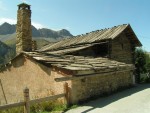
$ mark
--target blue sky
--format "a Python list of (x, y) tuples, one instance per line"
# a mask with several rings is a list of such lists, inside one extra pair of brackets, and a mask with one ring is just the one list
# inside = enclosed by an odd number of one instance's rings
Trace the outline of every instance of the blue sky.
[(70, 31), (73, 35), (83, 34), (89, 32), (100, 29), (107, 28), (122, 24), (131, 24), (131, 25), (137, 36), (142, 43), (144, 49), (150, 52), (150, 0), (0, 0), (0, 24), (1, 24), (5, 21), (15, 24), (16, 22), (17, 9), (17, 5), (23, 1), (31, 5), (32, 15), (32, 24), (38, 28), (46, 27), (55, 30), (66, 29)]

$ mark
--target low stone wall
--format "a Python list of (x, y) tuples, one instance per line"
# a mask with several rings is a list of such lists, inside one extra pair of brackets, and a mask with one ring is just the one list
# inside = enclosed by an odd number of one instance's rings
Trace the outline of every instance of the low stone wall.
[(72, 82), (71, 99), (71, 100), (73, 104), (75, 103), (79, 103), (77, 102), (82, 101), (94, 96), (99, 95), (104, 95), (108, 93), (108, 94), (115, 91), (120, 88), (125, 87), (127, 87), (133, 84), (133, 79), (132, 72), (123, 72), (118, 73), (110, 75), (109, 74), (104, 76), (96, 76), (95, 78), (93, 74), (93, 77), (91, 77), (79, 80), (73, 80)]

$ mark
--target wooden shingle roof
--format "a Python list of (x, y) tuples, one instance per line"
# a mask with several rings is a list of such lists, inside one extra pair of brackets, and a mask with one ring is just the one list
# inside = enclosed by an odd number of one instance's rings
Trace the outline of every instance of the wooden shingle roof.
[(124, 31), (127, 30), (129, 31), (128, 34), (132, 35), (132, 39), (130, 40), (134, 40), (131, 42), (136, 43), (133, 45), (137, 46), (141, 46), (141, 43), (140, 42), (134, 33), (130, 25), (128, 24), (122, 24), (124, 25), (115, 26), (111, 28), (105, 29), (103, 29), (99, 30), (84, 34), (85, 35), (81, 35), (75, 36), (71, 38), (65, 39), (56, 43), (48, 45), (40, 49), (39, 51), (46, 51), (44, 52), (53, 51), (60, 50), (72, 47), (73, 46), (83, 45), (87, 44), (96, 43), (104, 41), (111, 39), (114, 39), (115, 38)]

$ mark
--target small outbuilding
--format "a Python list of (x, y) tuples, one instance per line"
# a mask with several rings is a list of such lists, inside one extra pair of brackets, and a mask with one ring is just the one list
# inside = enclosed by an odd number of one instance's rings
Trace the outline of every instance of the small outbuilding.
[[(129, 25), (120, 25), (115, 27), (108, 29), (101, 30), (70, 38), (45, 47), (39, 50), (30, 52), (23, 52), (19, 54), (6, 66), (5, 70), (1, 71), (0, 76), (5, 92), (6, 97), (10, 103), (12, 101), (17, 101), (23, 98), (22, 91), (25, 87), (29, 87), (30, 91), (31, 98), (38, 98), (43, 97), (48, 95), (52, 95), (59, 94), (64, 92), (63, 86), (66, 81), (69, 85), (70, 97), (70, 102), (74, 104), (87, 99), (91, 97), (101, 95), (108, 94), (117, 90), (123, 87), (128, 87), (134, 84), (135, 79), (133, 74), (134, 70), (133, 57), (134, 48), (141, 45), (141, 44), (137, 38)], [(5, 101), (1, 92), (0, 97), (1, 103), (4, 103)], [(130, 33), (130, 37), (125, 33)]]
[(30, 99), (45, 97), (46, 96), (59, 94), (64, 92), (63, 86), (66, 81), (69, 86), (69, 93), (70, 103), (74, 104), (87, 99), (91, 97), (108, 94), (117, 90), (123, 87), (129, 87), (135, 83), (135, 78), (133, 73), (135, 68), (134, 65), (134, 51), (135, 47), (142, 46), (140, 42), (133, 31), (130, 25), (128, 24), (121, 25), (106, 29), (102, 29), (81, 35), (76, 36), (48, 45), (44, 47), (39, 50), (34, 50), (37, 48), (31, 46), (36, 45), (36, 41), (32, 41), (31, 28), (31, 10), (30, 5), (26, 4), (19, 4), (18, 7), (18, 19), (17, 23), (16, 38), (17, 42), (16, 47), (17, 56), (8, 63), (0, 73), (1, 86), (0, 87), (0, 102), (1, 104), (5, 103), (4, 92), (8, 103), (14, 102), (18, 101), (23, 100), (23, 96), (22, 92), (25, 87), (28, 87), (30, 90)]

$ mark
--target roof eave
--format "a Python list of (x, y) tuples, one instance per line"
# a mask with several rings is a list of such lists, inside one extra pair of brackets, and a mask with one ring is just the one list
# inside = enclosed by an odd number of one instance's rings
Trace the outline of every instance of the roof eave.
[(128, 27), (133, 34), (137, 42), (136, 44), (135, 42), (135, 47), (141, 47), (142, 45), (142, 44), (139, 40), (132, 28), (130, 24), (129, 23), (126, 29), (128, 29)]

